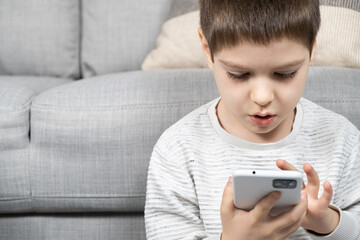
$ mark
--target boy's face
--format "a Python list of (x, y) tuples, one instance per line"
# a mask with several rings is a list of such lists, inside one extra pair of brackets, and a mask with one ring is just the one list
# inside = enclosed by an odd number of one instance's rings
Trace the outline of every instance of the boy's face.
[(207, 43), (200, 30), (199, 32), (203, 49), (208, 59), (208, 64), (214, 73), (221, 100), (217, 107), (217, 114), (222, 127), (228, 132), (245, 140), (260, 143), (266, 143), (278, 141), (287, 136), (291, 131), (295, 115), (295, 108), (302, 94), (306, 81), (308, 70), (311, 61), (308, 48), (302, 44), (285, 38), (281, 40), (272, 42), (268, 45), (256, 45), (252, 43), (246, 42), (232, 48), (225, 48), (214, 55), (214, 62), (212, 62), (210, 52)]

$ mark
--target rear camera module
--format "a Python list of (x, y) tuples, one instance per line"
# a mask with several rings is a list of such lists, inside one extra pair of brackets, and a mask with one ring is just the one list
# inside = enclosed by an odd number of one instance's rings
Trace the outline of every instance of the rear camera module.
[(286, 179), (277, 179), (273, 180), (273, 187), (276, 188), (281, 188), (292, 189), (296, 188), (297, 184), (296, 180)]

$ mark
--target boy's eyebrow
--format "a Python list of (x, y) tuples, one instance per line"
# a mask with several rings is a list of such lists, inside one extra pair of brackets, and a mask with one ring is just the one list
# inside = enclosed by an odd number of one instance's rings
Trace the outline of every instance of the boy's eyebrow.
[[(291, 62), (283, 64), (284, 65), (277, 66), (273, 69), (280, 69), (284, 68), (297, 66), (303, 63), (306, 59), (298, 59), (300, 60), (295, 60)], [(232, 68), (243, 69), (250, 69), (250, 68), (245, 66), (241, 66), (241, 65), (226, 61), (227, 60), (218, 59), (221, 63), (227, 66)]]

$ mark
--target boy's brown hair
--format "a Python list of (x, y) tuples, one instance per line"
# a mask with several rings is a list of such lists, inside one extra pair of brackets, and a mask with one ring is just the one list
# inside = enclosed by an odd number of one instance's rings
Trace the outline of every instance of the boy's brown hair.
[(208, 43), (212, 58), (217, 52), (226, 47), (233, 47), (245, 41), (252, 42), (256, 44), (268, 44), (271, 42), (285, 37), (299, 42), (303, 44), (309, 49), (311, 54), (313, 45), (320, 26), (320, 19), (319, 0), (199, 0), (200, 6), (200, 24), (204, 35)]

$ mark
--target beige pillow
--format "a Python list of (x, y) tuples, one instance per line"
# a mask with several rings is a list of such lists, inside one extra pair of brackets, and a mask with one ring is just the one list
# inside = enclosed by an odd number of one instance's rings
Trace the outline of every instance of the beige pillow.
[[(360, 4), (358, 0), (346, 1), (321, 0), (322, 5), (320, 7), (322, 22), (317, 38), (317, 48), (312, 65), (323, 66), (342, 66), (347, 67), (360, 68)], [(163, 25), (162, 30), (157, 40), (157, 47), (147, 56), (142, 65), (142, 70), (181, 68), (198, 68), (207, 67), (206, 59), (201, 49), (201, 46), (197, 31), (199, 26), (199, 11), (196, 10), (173, 17), (166, 21)], [(190, 2), (194, 0), (186, 0)]]
[(320, 6), (321, 16), (321, 26), (317, 38), (317, 48), (314, 57), (313, 65), (324, 66), (342, 66), (347, 67), (360, 68), (360, 11), (347, 8), (331, 6)]
[(193, 11), (166, 21), (163, 25), (162, 30), (157, 40), (157, 48), (150, 52), (150, 53), (146, 58), (142, 65), (143, 70), (157, 69), (182, 68), (198, 68), (207, 67), (206, 59), (201, 49), (201, 44), (198, 36), (199, 20), (199, 11)]

